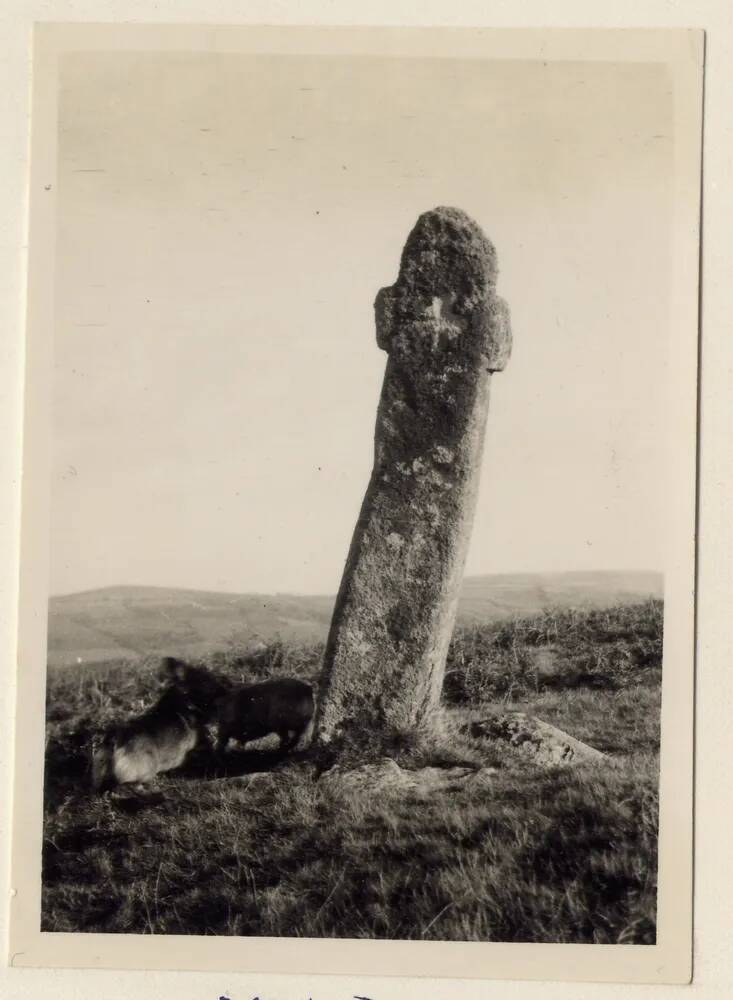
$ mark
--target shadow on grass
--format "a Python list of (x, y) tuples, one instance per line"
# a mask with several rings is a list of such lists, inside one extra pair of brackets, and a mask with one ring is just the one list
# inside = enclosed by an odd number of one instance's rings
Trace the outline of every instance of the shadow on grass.
[(69, 794), (91, 791), (91, 769), (90, 740), (89, 734), (85, 732), (73, 732), (47, 740), (44, 764), (44, 797), (46, 810), (55, 810)]
[[(308, 758), (308, 750), (284, 751), (277, 749), (257, 749), (235, 748), (218, 754), (211, 748), (202, 748), (191, 753), (182, 767), (159, 775), (154, 784), (156, 789), (169, 778), (179, 780), (215, 780), (244, 777), (250, 774), (273, 771), (285, 765), (305, 762)], [(91, 745), (93, 732), (79, 730), (49, 740), (46, 747), (44, 782), (45, 810), (56, 810), (70, 795), (93, 794), (91, 779)], [(157, 790), (135, 795), (128, 788), (127, 795), (115, 800), (119, 803), (126, 799), (125, 811), (135, 811), (134, 801), (136, 798), (140, 808), (158, 803), (161, 797)], [(119, 794), (126, 787), (118, 786)]]
[(200, 780), (214, 780), (244, 777), (250, 774), (273, 771), (290, 764), (302, 763), (309, 759), (308, 751), (284, 751), (277, 749), (257, 749), (235, 748), (218, 755), (212, 751), (200, 750), (191, 755), (182, 767), (167, 773), (177, 779)]

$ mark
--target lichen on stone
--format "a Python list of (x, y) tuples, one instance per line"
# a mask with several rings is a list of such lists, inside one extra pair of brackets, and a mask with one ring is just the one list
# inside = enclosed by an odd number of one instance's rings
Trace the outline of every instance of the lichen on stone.
[(335, 607), (325, 655), (316, 729), (317, 744), (336, 746), (352, 738), (383, 747), (402, 734), (428, 726), (437, 706), (476, 501), (489, 396), (490, 373), (506, 364), (510, 346), (508, 311), (495, 292), (497, 266), (495, 249), (475, 222), (459, 209), (439, 208), (421, 215), (406, 242), (396, 283), (378, 294), (375, 305), (378, 343), (389, 355), (376, 421), (373, 472), (358, 519)]

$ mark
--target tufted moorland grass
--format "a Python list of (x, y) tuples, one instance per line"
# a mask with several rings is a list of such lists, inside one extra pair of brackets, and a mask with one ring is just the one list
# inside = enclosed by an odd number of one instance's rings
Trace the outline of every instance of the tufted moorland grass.
[[(155, 661), (61, 668), (49, 672), (42, 926), (46, 931), (69, 931), (550, 942), (651, 943), (655, 940), (658, 756), (663, 606), (657, 601), (603, 611), (549, 611), (533, 618), (457, 631), (451, 647), (445, 688), (446, 718), (452, 731), (498, 706), (530, 712), (612, 755), (604, 765), (542, 770), (518, 756), (476, 743), (469, 748), (475, 760), (497, 767), (488, 792), (445, 791), (423, 800), (367, 796), (337, 801), (314, 779), (305, 750), (283, 759), (267, 744), (230, 752), (225, 774), (201, 758), (142, 795), (95, 796), (86, 789), (88, 731), (144, 708), (155, 695)], [(251, 680), (273, 675), (317, 676), (323, 647), (275, 643), (251, 657), (232, 649), (210, 657), (210, 665), (236, 679)]]

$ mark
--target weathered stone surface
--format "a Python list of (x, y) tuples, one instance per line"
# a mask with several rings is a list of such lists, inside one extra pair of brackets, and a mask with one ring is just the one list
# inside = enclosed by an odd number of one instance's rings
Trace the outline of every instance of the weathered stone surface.
[(351, 769), (335, 765), (320, 777), (319, 782), (331, 795), (348, 799), (355, 796), (369, 797), (377, 794), (381, 796), (393, 794), (403, 797), (424, 798), (432, 797), (438, 792), (450, 792), (468, 788), (477, 791), (489, 788), (495, 769), (486, 767), (478, 769), (458, 767), (446, 768), (426, 767), (415, 770), (402, 769), (392, 758), (384, 758), (377, 763), (364, 765)]
[(506, 744), (511, 748), (520, 752), (535, 764), (550, 766), (596, 762), (601, 762), (608, 759), (607, 755), (573, 737), (550, 724), (521, 712), (509, 712), (472, 722), (468, 727), (470, 736)]
[(316, 726), (316, 745), (334, 748), (349, 738), (378, 743), (384, 735), (406, 734), (428, 725), (438, 704), (475, 507), (489, 399), (490, 374), (506, 365), (511, 341), (507, 306), (495, 293), (497, 270), (495, 249), (476, 224), (458, 209), (442, 208), (421, 215), (406, 243), (396, 284), (379, 292), (375, 305), (378, 343), (389, 355), (377, 416), (374, 467), (355, 531), (335, 609), (325, 655)]

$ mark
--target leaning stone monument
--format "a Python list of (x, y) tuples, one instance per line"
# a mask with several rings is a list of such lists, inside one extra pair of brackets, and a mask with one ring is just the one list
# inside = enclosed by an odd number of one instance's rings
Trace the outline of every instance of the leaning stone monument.
[(454, 623), (478, 491), (491, 373), (504, 369), (512, 349), (508, 307), (496, 294), (497, 265), (494, 247), (468, 215), (454, 208), (438, 208), (420, 216), (404, 247), (397, 283), (379, 292), (375, 304), (378, 345), (389, 354), (376, 423), (374, 467), (358, 520), (335, 607), (325, 655), (315, 733), (316, 745), (336, 750), (347, 742), (367, 742), (375, 751), (396, 738), (430, 727), (440, 698), (445, 663)]

